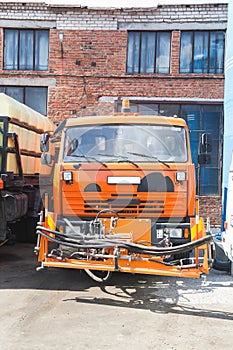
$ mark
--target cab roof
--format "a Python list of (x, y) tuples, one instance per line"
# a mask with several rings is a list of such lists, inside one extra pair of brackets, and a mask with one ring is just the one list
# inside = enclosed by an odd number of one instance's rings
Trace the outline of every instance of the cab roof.
[(117, 114), (105, 116), (91, 116), (85, 117), (69, 118), (66, 123), (66, 127), (72, 127), (82, 125), (93, 125), (104, 124), (102, 125), (111, 124), (138, 124), (171, 125), (176, 126), (187, 127), (185, 120), (181, 118), (174, 117), (154, 116), (138, 115), (134, 115), (130, 114)]

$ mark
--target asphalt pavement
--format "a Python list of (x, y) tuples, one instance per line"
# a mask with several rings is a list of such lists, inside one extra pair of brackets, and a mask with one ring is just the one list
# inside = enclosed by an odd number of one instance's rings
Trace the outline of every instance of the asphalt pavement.
[(199, 350), (232, 349), (233, 339), (233, 277), (226, 272), (222, 272), (212, 269), (206, 278), (197, 279), (189, 279), (159, 276), (137, 275), (118, 273), (113, 274), (111, 280), (103, 284), (98, 284), (90, 279), (84, 272), (78, 270), (58, 269), (49, 269), (36, 272), (37, 262), (36, 257), (33, 252), (33, 244), (16, 243), (16, 245), (0, 247), (0, 350), (75, 349), (84, 350), (113, 350), (122, 348), (126, 350), (148, 349)]

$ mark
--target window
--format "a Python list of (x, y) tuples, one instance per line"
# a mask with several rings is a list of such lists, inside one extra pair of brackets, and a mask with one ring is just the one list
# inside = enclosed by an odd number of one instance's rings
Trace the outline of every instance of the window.
[(144, 124), (125, 124), (103, 125), (85, 126), (73, 127), (67, 128), (64, 157), (64, 161), (104, 162), (120, 161), (139, 162), (150, 162), (154, 160), (156, 155), (160, 161), (167, 162), (176, 162), (178, 163), (187, 161), (187, 156), (186, 133), (184, 128), (165, 124), (165, 120), (164, 125)]
[(171, 32), (128, 32), (128, 41), (127, 64), (127, 73), (155, 73), (168, 74), (170, 70), (170, 58), (171, 36)]
[[(161, 103), (154, 104), (156, 103), (136, 102), (130, 104), (132, 107), (131, 112), (138, 112), (142, 115), (158, 115), (171, 116), (176, 115), (186, 120), (190, 131), (190, 138), (192, 158), (194, 164), (195, 164), (197, 188), (196, 191), (198, 195), (220, 195), (221, 191), (221, 167), (222, 151), (223, 129), (223, 106), (221, 105), (177, 104)], [(198, 162), (199, 142), (203, 133), (207, 133), (211, 135), (212, 143), (212, 149), (210, 153), (211, 159), (210, 164), (203, 165), (199, 166)], [(117, 106), (117, 110), (120, 111), (120, 102)]]
[(4, 69), (9, 70), (48, 70), (48, 57), (49, 35), (49, 30), (31, 30), (5, 29), (4, 34)]
[(28, 87), (10, 86), (6, 87), (0, 86), (0, 92), (2, 92), (22, 103), (23, 103), (40, 113), (44, 115), (47, 115), (47, 87)]
[(222, 31), (201, 31), (193, 32), (189, 31), (185, 31), (181, 33), (180, 52), (180, 73), (202, 73), (202, 74), (206, 73), (223, 74), (224, 66), (224, 49), (225, 33)]

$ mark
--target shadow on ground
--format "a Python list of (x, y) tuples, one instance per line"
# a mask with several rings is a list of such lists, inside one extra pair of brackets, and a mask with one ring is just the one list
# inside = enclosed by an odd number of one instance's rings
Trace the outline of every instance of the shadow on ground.
[[(190, 279), (159, 276), (113, 273), (111, 279), (104, 284), (99, 284), (91, 280), (83, 271), (64, 269), (45, 269), (39, 272), (35, 272), (38, 265), (36, 257), (33, 252), (33, 244), (20, 244), (18, 243), (13, 246), (5, 246), (0, 249), (0, 291), (15, 289), (29, 289), (53, 291), (67, 291), (72, 292), (71, 297), (63, 300), (65, 302), (71, 302), (84, 303), (90, 305), (103, 305), (111, 307), (117, 307), (146, 310), (156, 313), (169, 313), (195, 316), (205, 318), (233, 320), (233, 312), (227, 312), (214, 309), (211, 309), (211, 302), (206, 306), (202, 301), (203, 297), (209, 296), (210, 300), (213, 296), (215, 290), (221, 288), (233, 288), (233, 278), (225, 273), (220, 273), (214, 270), (208, 275), (206, 284), (202, 279), (195, 280)], [(78, 296), (74, 296), (75, 291)]]

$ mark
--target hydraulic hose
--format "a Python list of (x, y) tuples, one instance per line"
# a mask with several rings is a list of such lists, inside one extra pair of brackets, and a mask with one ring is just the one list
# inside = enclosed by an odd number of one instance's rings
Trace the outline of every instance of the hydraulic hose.
[[(117, 247), (127, 249), (130, 253), (134, 253), (160, 256), (176, 254), (183, 253), (189, 251), (202, 245), (208, 243), (212, 240), (212, 236), (210, 235), (205, 236), (197, 240), (184, 244), (178, 246), (166, 247), (156, 247), (152, 246), (150, 247), (139, 244), (114, 240), (102, 239), (91, 239), (86, 241), (84, 240), (80, 241), (80, 240), (71, 239), (57, 231), (55, 231), (39, 226), (37, 228), (37, 233), (45, 237), (51, 241), (65, 246), (74, 248), (79, 249), (109, 249)], [(52, 237), (48, 234), (50, 233), (56, 236)], [(54, 238), (57, 236), (59, 238)]]
[(111, 273), (110, 271), (106, 271), (106, 275), (103, 277), (101, 277), (97, 276), (96, 271), (92, 271), (88, 269), (84, 269), (84, 270), (90, 278), (91, 278), (95, 281), (100, 283), (105, 282), (111, 277)]

